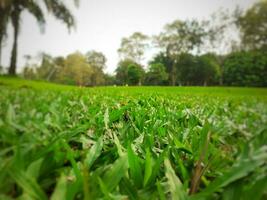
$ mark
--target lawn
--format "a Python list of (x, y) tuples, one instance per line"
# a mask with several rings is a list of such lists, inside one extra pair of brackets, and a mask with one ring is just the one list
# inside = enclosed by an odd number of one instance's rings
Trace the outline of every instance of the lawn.
[(0, 199), (18, 199), (22, 200), (41, 199), (145, 199), (227, 199), (267, 199), (267, 89), (251, 88), (203, 87), (105, 87), (83, 88), (12, 78), (0, 77)]

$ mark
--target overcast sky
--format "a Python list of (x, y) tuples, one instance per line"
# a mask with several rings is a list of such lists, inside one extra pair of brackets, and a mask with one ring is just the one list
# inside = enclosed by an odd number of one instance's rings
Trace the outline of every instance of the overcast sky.
[[(117, 51), (120, 45), (121, 38), (130, 35), (134, 32), (139, 31), (148, 35), (153, 35), (159, 33), (165, 24), (177, 19), (189, 19), (193, 18), (202, 19), (208, 16), (220, 8), (234, 9), (236, 5), (246, 8), (253, 4), (257, 0), (80, 0), (80, 4), (79, 8), (75, 8), (69, 4), (70, 7), (76, 19), (77, 25), (77, 29), (69, 33), (66, 26), (57, 21), (51, 16), (47, 15), (47, 21), (44, 35), (40, 33), (40, 29), (37, 24), (35, 19), (25, 11), (22, 16), (22, 27), (20, 31), (18, 51), (18, 70), (22, 68), (25, 62), (24, 55), (31, 55), (35, 56), (40, 52), (45, 52), (54, 56), (65, 56), (73, 52), (78, 51), (85, 53), (90, 50), (95, 50), (103, 52), (107, 58), (107, 72), (113, 72), (119, 59)], [(10, 55), (12, 43), (12, 29), (9, 25), (9, 37), (3, 50), (2, 61), (4, 66), (8, 66), (10, 59)], [(73, 2), (70, 0), (65, 0), (67, 2)]]

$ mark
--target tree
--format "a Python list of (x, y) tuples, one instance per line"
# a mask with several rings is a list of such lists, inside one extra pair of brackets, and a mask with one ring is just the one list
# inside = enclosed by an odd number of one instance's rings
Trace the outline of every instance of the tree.
[(164, 65), (161, 63), (154, 63), (156, 64), (152, 64), (149, 66), (149, 70), (146, 74), (146, 84), (151, 85), (161, 85), (165, 84), (165, 80), (166, 82), (168, 78), (168, 74), (166, 73)]
[(113, 75), (107, 73), (105, 74), (104, 75), (105, 84), (106, 86), (111, 85), (115, 85), (116, 83), (116, 77)]
[(243, 46), (248, 50), (252, 50), (263, 49), (267, 50), (267, 0), (261, 0), (256, 3), (244, 13), (241, 12), (237, 17), (237, 22), (236, 20), (237, 25), (240, 29), (241, 33), (241, 38)]
[(182, 85), (202, 85), (206, 86), (209, 85), (218, 84), (220, 79), (221, 71), (220, 72), (220, 67), (214, 55), (210, 54), (206, 54), (199, 56), (194, 55), (186, 53), (180, 55), (179, 60), (178, 58), (177, 66), (180, 70), (178, 76)]
[(198, 21), (194, 20), (189, 21), (185, 21), (175, 20), (175, 21), (171, 23), (166, 25), (164, 29), (166, 29), (162, 33), (155, 37), (155, 41), (158, 47), (159, 47), (165, 51), (167, 56), (173, 60), (172, 66), (171, 69), (171, 85), (176, 85), (177, 72), (178, 74), (177, 69), (175, 64), (177, 61), (178, 55), (182, 53), (186, 53), (195, 49), (199, 49), (197, 48), (202, 44), (207, 33), (206, 34), (205, 30)]
[(64, 62), (64, 66), (62, 70), (60, 71), (59, 78), (60, 82), (70, 84), (75, 84), (79, 86), (85, 86), (92, 85), (91, 79), (92, 77), (93, 71), (92, 67), (88, 64), (85, 56), (78, 52), (68, 55)]
[(34, 67), (32, 66), (25, 66), (23, 69), (22, 74), (25, 79), (36, 79), (36, 72)]
[(116, 80), (117, 84), (121, 85), (125, 85), (128, 84), (128, 66), (134, 63), (135, 63), (135, 62), (129, 59), (124, 59), (126, 60), (121, 60), (118, 64), (118, 65), (115, 71), (116, 75)]
[(128, 66), (128, 74), (127, 72), (128, 78), (128, 84), (131, 85), (139, 85), (139, 87), (142, 83), (144, 76), (145, 73), (141, 65), (136, 64), (132, 64)]
[(119, 47), (118, 52), (122, 59), (129, 59), (135, 61), (136, 63), (140, 63), (142, 59), (145, 52), (145, 50), (148, 46), (147, 40), (148, 42), (148, 36), (145, 35), (139, 32), (136, 32), (131, 35), (131, 36), (127, 38), (123, 38), (121, 42), (120, 49)]
[(176, 75), (179, 77), (177, 77), (182, 85), (198, 85), (199, 83), (199, 79), (200, 77), (198, 73), (198, 61), (197, 57), (191, 54), (187, 53), (184, 53), (180, 55), (177, 63), (176, 64), (177, 68), (179, 68), (179, 74)]
[[(43, 28), (45, 23), (45, 20), (43, 12), (41, 8), (41, 6), (37, 1), (29, 0), (12, 0), (14, 1), (9, 1), (10, 11), (10, 13), (12, 25), (14, 29), (14, 36), (13, 34), (14, 39), (11, 56), (11, 61), (9, 71), (10, 76), (11, 75), (16, 75), (17, 53), (18, 37), (20, 28), (21, 16), (22, 11), (26, 10), (35, 17), (41, 28)], [(47, 0), (43, 1), (48, 11), (52, 13), (56, 19), (58, 19), (62, 21), (66, 24), (69, 29), (75, 25), (73, 16), (72, 15), (68, 9), (61, 0)], [(75, 0), (76, 4), (79, 1)]]
[(92, 67), (95, 67), (99, 69), (104, 70), (106, 67), (106, 62), (107, 60), (105, 56), (102, 52), (98, 52), (93, 50), (91, 51), (90, 51), (86, 53), (87, 61)]
[(87, 60), (87, 61), (93, 69), (92, 84), (93, 85), (103, 85), (105, 82), (104, 72), (103, 71), (106, 67), (106, 60), (107, 60), (104, 54), (100, 52), (94, 51), (90, 51), (86, 54)]
[(37, 68), (36, 71), (38, 79), (42, 79), (45, 80), (50, 81), (53, 75), (55, 75), (56, 68), (53, 57), (51, 55), (44, 53), (42, 53), (41, 56), (42, 58), (40, 67)]
[(140, 65), (134, 61), (129, 59), (125, 59), (125, 60), (120, 61), (116, 70), (115, 69), (116, 75), (116, 80), (118, 84), (123, 85), (129, 84), (130, 85), (136, 85), (139, 84), (140, 86), (144, 77), (144, 71), (141, 65)]
[(218, 84), (220, 81), (221, 74), (221, 70), (219, 65), (217, 61), (215, 56), (211, 54), (206, 54), (201, 56), (200, 55), (198, 63), (200, 70), (199, 68), (199, 73), (197, 73), (201, 79), (201, 84), (202, 82), (204, 86), (215, 84)]
[(234, 86), (247, 86), (266, 87), (267, 85), (267, 63), (266, 52), (265, 52), (258, 50), (256, 51), (248, 51), (234, 52), (230, 54), (225, 58), (223, 66), (223, 72), (224, 84)]
[(172, 84), (171, 79), (172, 81), (172, 75), (171, 75), (173, 64), (174, 66), (174, 60), (163, 52), (161, 52), (157, 54), (149, 63), (149, 65), (158, 64), (162, 64), (164, 66), (166, 73), (167, 71), (168, 77), (168, 82), (170, 86)]

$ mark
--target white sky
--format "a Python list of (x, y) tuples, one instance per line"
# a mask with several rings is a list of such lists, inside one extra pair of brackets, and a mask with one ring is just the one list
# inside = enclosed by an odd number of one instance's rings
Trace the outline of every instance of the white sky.
[[(234, 9), (236, 5), (246, 8), (253, 4), (257, 0), (80, 0), (80, 5), (78, 9), (70, 6), (76, 19), (77, 25), (77, 29), (69, 33), (65, 25), (48, 15), (46, 24), (45, 33), (41, 34), (40, 29), (35, 19), (25, 11), (22, 16), (22, 24), (20, 32), (18, 47), (18, 71), (20, 71), (25, 63), (24, 55), (30, 55), (35, 56), (40, 52), (45, 52), (54, 56), (65, 56), (78, 50), (83, 54), (90, 50), (95, 50), (103, 52), (107, 58), (107, 72), (113, 72), (117, 64), (119, 59), (117, 51), (120, 45), (121, 38), (130, 35), (134, 32), (139, 31), (148, 35), (153, 35), (159, 33), (165, 24), (177, 19), (189, 19), (194, 18), (201, 19), (207, 17), (220, 8)], [(9, 37), (2, 51), (2, 63), (5, 67), (9, 65), (12, 42), (12, 29), (10, 25), (9, 30)], [(71, 0), (64, 0), (70, 5)]]

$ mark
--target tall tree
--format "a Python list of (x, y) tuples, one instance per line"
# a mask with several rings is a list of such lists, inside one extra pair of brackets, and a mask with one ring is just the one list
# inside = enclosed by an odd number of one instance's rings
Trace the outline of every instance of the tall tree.
[(131, 35), (131, 36), (127, 38), (123, 38), (121, 42), (120, 49), (119, 47), (118, 52), (122, 59), (130, 59), (138, 63), (139, 63), (142, 61), (145, 51), (148, 46), (148, 36), (144, 35), (145, 34), (138, 32), (136, 32)]
[(175, 20), (175, 21), (165, 26), (164, 31), (157, 36), (155, 37), (155, 41), (158, 47), (159, 47), (165, 51), (168, 57), (169, 57), (174, 61), (172, 66), (171, 69), (171, 85), (175, 85), (176, 83), (176, 79), (178, 71), (177, 71), (175, 63), (177, 63), (177, 59), (179, 54), (188, 52), (198, 48), (203, 42), (204, 41), (204, 37), (207, 34), (202, 26), (198, 21), (194, 20), (189, 21), (189, 20), (185, 21)]
[(106, 62), (107, 60), (105, 56), (102, 52), (98, 52), (93, 50), (91, 51), (90, 51), (86, 53), (87, 61), (90, 65), (97, 68), (102, 70), (106, 68)]
[(61, 82), (69, 84), (75, 84), (79, 86), (83, 86), (92, 85), (91, 79), (92, 80), (93, 71), (92, 67), (88, 64), (85, 56), (78, 52), (68, 55), (64, 62), (64, 66), (60, 72), (59, 77)]
[[(45, 23), (45, 18), (43, 12), (41, 8), (40, 1), (34, 0), (11, 0), (10, 3), (10, 7), (11, 11), (10, 13), (11, 17), (12, 25), (14, 29), (14, 36), (13, 34), (14, 39), (11, 56), (11, 61), (9, 71), (10, 76), (11, 75), (16, 75), (17, 55), (18, 37), (20, 28), (21, 16), (22, 11), (26, 10), (35, 17), (41, 28), (43, 28)], [(62, 0), (44, 0), (43, 2), (47, 9), (55, 18), (60, 20), (66, 24), (69, 29), (75, 25), (74, 18), (71, 13), (69, 9), (65, 6)], [(76, 6), (78, 2), (77, 0), (76, 0), (75, 1)]]
[(93, 70), (92, 81), (92, 85), (102, 85), (106, 82), (105, 81), (104, 71), (103, 71), (106, 67), (106, 60), (107, 60), (105, 56), (102, 52), (98, 52), (93, 50), (86, 53), (87, 62), (89, 63)]
[(256, 3), (250, 8), (244, 12), (240, 12), (237, 16), (237, 26), (240, 28), (242, 44), (247, 50), (252, 50), (263, 49), (267, 50), (267, 0), (261, 0)]

